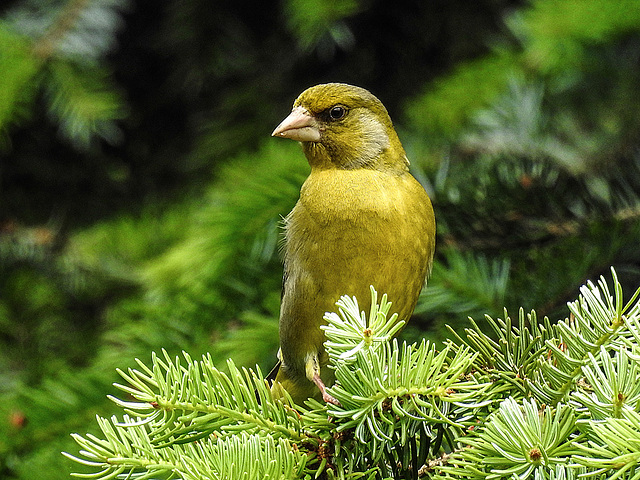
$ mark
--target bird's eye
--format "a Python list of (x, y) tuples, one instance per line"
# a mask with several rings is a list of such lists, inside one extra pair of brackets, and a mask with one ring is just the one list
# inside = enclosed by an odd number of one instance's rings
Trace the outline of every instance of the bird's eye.
[(340, 105), (336, 105), (336, 106), (331, 107), (329, 111), (329, 115), (332, 120), (338, 120), (344, 117), (345, 116), (347, 111), (346, 108)]

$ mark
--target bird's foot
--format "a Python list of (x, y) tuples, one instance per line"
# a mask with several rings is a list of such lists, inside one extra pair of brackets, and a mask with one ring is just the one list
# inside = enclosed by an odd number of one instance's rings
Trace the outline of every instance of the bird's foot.
[(320, 391), (322, 395), (323, 400), (325, 403), (329, 403), (337, 406), (341, 406), (340, 402), (335, 398), (326, 392), (326, 388), (317, 371), (313, 376), (312, 380), (316, 385)]

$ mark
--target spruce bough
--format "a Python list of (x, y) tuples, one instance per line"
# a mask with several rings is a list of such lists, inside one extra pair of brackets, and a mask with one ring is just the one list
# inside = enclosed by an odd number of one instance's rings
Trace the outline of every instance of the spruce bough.
[(94, 472), (76, 476), (99, 479), (116, 478), (247, 478), (359, 478), (542, 479), (579, 478), (640, 479), (640, 288), (625, 304), (616, 274), (612, 269), (612, 291), (604, 278), (582, 286), (578, 300), (569, 303), (569, 317), (555, 324), (520, 310), (518, 320), (486, 318), (482, 326), (474, 321), (462, 335), (454, 334), (441, 350), (427, 340), (414, 344), (400, 343), (392, 337), (403, 326), (396, 316), (387, 317), (390, 306), (385, 294), (379, 300), (373, 287), (370, 313), (360, 312), (356, 298), (343, 297), (337, 304), (339, 313), (326, 314), (326, 348), (338, 383), (328, 391), (340, 401), (340, 406), (322, 404), (310, 398), (303, 406), (293, 404), (290, 398), (274, 399), (260, 369), (239, 368), (229, 360), (226, 373), (214, 366), (209, 356), (194, 361), (186, 352), (182, 358), (171, 358), (166, 352), (152, 356), (151, 366), (138, 360), (139, 368), (120, 373), (126, 383), (117, 386), (136, 401), (113, 399), (125, 412), (121, 418), (97, 419), (103, 436), (73, 434), (81, 452), (67, 457), (93, 468)]

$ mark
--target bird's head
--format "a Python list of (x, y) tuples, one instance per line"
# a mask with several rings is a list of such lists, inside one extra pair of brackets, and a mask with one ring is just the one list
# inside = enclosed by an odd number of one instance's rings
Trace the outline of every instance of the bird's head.
[(331, 168), (354, 169), (358, 168), (389, 169), (406, 171), (408, 167), (407, 158), (385, 107), (375, 96), (365, 89), (351, 85), (336, 83), (316, 85), (304, 91), (294, 102), (292, 113), (273, 131), (272, 136), (292, 139), (302, 142), (304, 151), (312, 168)]

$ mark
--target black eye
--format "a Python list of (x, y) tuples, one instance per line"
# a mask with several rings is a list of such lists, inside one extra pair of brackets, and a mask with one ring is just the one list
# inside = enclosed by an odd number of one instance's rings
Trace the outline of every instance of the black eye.
[(345, 116), (347, 111), (346, 108), (340, 105), (336, 105), (336, 106), (331, 107), (329, 111), (329, 115), (332, 120), (338, 120), (344, 117)]

